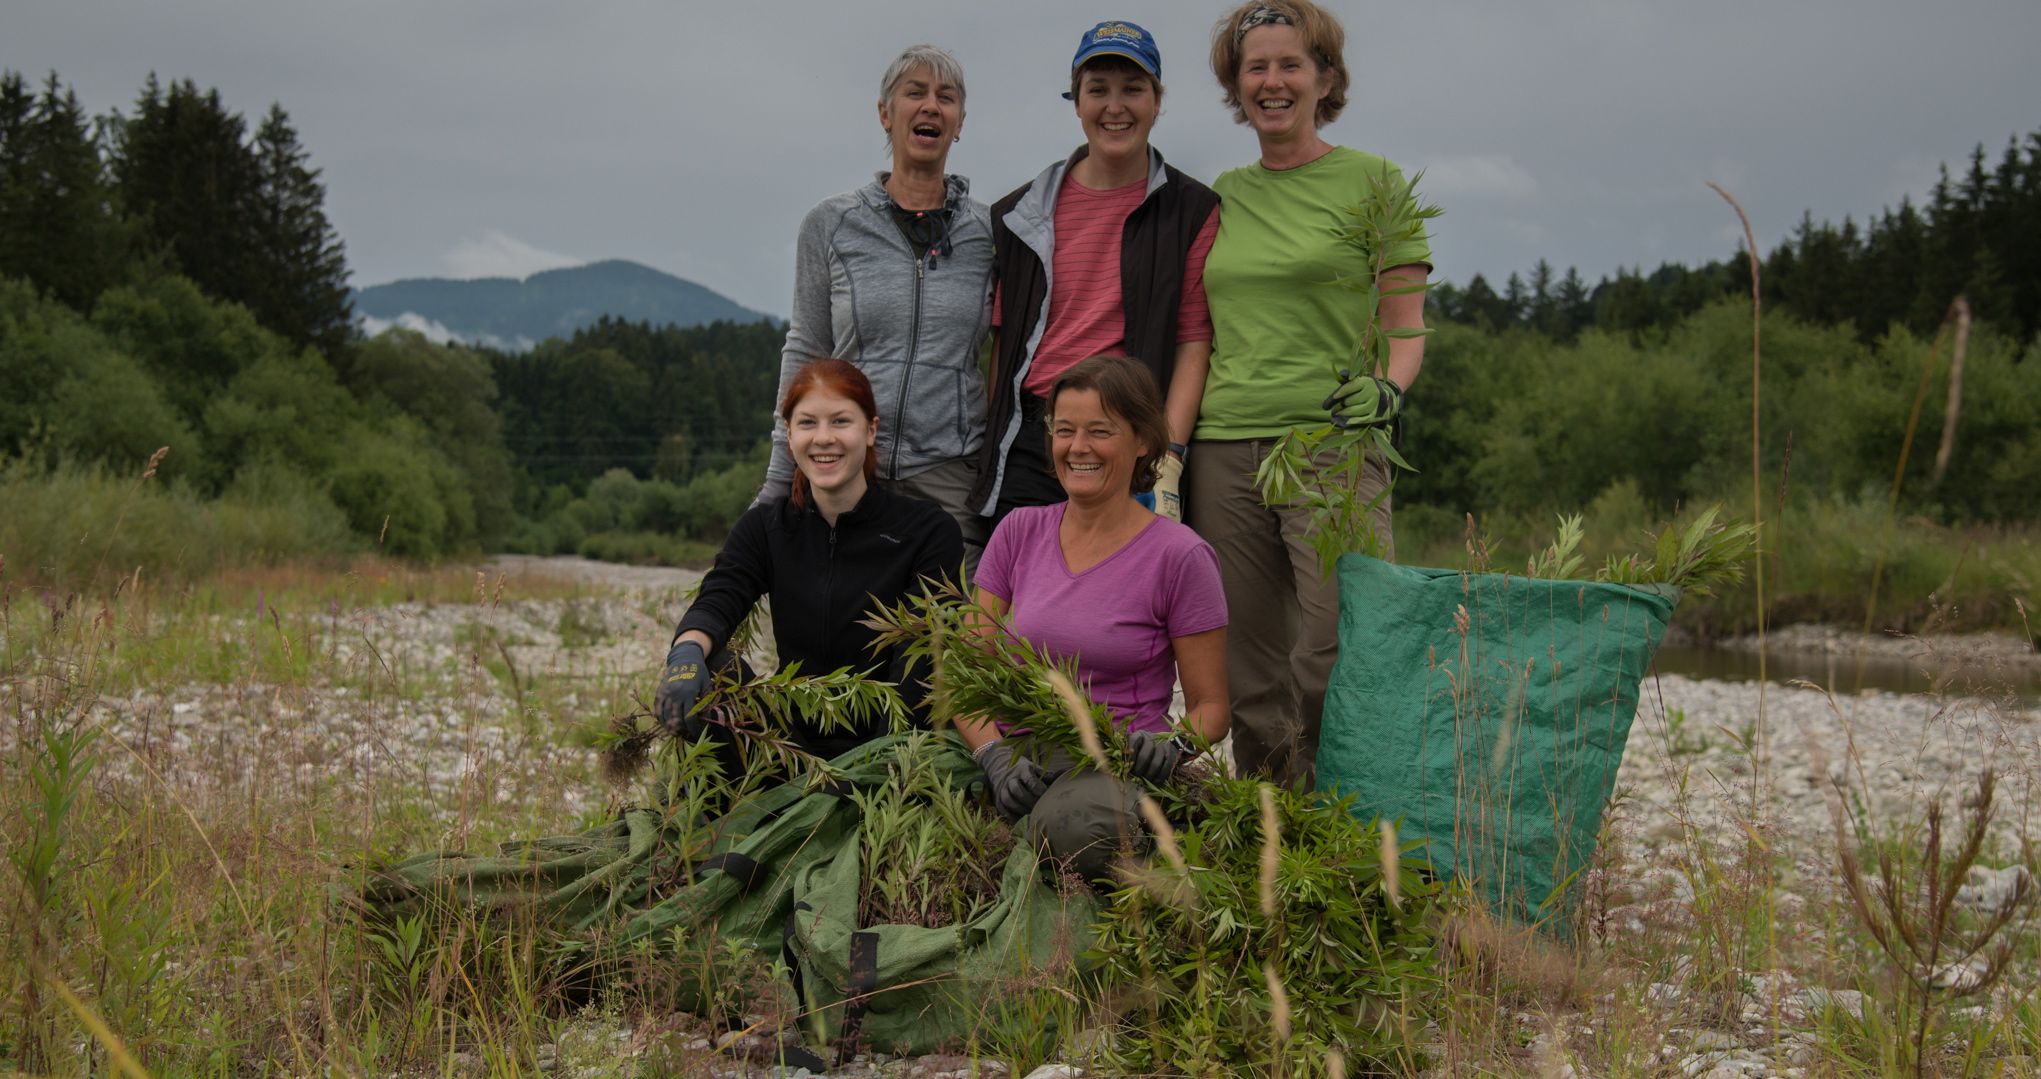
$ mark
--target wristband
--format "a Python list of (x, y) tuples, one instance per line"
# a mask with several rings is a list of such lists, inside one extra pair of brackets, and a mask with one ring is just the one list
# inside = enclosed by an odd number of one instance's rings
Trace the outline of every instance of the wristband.
[(1174, 455), (1182, 462), (1187, 462), (1188, 452), (1188, 448), (1186, 444), (1172, 441), (1167, 443), (1167, 452)]

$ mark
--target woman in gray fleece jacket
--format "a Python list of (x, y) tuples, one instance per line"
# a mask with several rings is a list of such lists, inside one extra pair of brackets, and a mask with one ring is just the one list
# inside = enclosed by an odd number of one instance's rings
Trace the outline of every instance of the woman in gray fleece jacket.
[[(780, 394), (797, 371), (814, 359), (833, 356), (855, 363), (871, 381), (882, 418), (876, 447), (879, 477), (895, 489), (941, 504), (961, 527), (972, 566), (988, 532), (988, 523), (968, 506), (984, 431), (985, 397), (978, 359), (988, 329), (993, 250), (990, 216), (986, 205), (969, 199), (967, 180), (944, 172), (947, 154), (963, 128), (965, 93), (961, 66), (947, 50), (916, 44), (895, 58), (882, 79), (878, 115), (890, 143), (893, 167), (862, 188), (827, 198), (807, 215), (800, 229), (791, 317), (782, 357)], [(772, 456), (760, 499), (786, 495), (793, 471), (784, 426), (776, 421)]]

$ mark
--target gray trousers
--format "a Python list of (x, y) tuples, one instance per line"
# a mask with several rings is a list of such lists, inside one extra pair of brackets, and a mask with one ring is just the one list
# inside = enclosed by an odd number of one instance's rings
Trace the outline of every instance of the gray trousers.
[(991, 531), (991, 522), (973, 511), (968, 505), (970, 493), (978, 482), (979, 464), (975, 456), (945, 462), (903, 478), (886, 482), (888, 487), (895, 492), (931, 501), (943, 508), (959, 525), (963, 536), (967, 577), (963, 583), (968, 587)]
[[(1237, 775), (1263, 777), (1284, 785), (1315, 783), (1315, 762), (1326, 689), (1338, 652), (1339, 598), (1336, 579), (1324, 575), (1308, 534), (1309, 520), (1303, 509), (1267, 507), (1253, 478), (1275, 443), (1271, 440), (1195, 441), (1186, 465), (1186, 523), (1217, 552), (1228, 612), (1227, 671), (1231, 702), (1233, 753)], [(1390, 479), (1386, 463), (1371, 458), (1359, 497), (1366, 501), (1382, 491)], [(1375, 527), (1393, 559), (1389, 498), (1385, 497), (1372, 513)]]

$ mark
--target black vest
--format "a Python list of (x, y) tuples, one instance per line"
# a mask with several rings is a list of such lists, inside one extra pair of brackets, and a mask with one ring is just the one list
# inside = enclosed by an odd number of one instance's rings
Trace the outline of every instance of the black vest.
[[(1121, 279), (1124, 326), (1122, 344), (1128, 354), (1149, 369), (1166, 399), (1174, 363), (1184, 264), (1200, 230), (1221, 200), (1210, 188), (1164, 163), (1166, 181), (1127, 217), (1122, 232)], [(1018, 407), (1015, 374), (1028, 359), (1027, 347), (1044, 308), (1048, 281), (1047, 271), (1033, 250), (1013, 236), (1004, 219), (1030, 191), (1032, 181), (993, 204), (994, 269), (1001, 295), (1002, 319), (989, 380), (988, 420), (978, 484), (970, 499), (973, 506), (984, 503), (998, 474), (1005, 432)], [(1072, 167), (1087, 155), (1089, 147), (1080, 147), (1067, 163)]]

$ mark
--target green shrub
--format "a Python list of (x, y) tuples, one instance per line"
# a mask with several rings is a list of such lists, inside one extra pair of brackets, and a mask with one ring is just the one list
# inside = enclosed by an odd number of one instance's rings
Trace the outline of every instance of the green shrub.
[(158, 477), (141, 480), (139, 467), (124, 475), (99, 466), (68, 465), (46, 470), (17, 459), (0, 465), (0, 552), (9, 578), (67, 590), (107, 585), (139, 569), (147, 581), (193, 581), (224, 568), (351, 554), (362, 548), (341, 514), (315, 485), (279, 471), (254, 470), (223, 499), (206, 500), (184, 485)]
[(69, 462), (104, 463), (115, 470), (139, 473), (155, 451), (168, 445), (172, 452), (160, 464), (159, 473), (167, 478), (202, 470), (200, 443), (170, 404), (154, 378), (129, 356), (103, 346), (68, 356), (68, 369), (53, 389), (45, 418), (44, 436), (51, 450)]
[(474, 520), (473, 536), (486, 545), (508, 533), (513, 521), (511, 459), (504, 442), (497, 387), (488, 364), (477, 353), (460, 346), (435, 344), (416, 333), (393, 329), (363, 343), (347, 361), (347, 384), (368, 408), (408, 416), (422, 426), (428, 443), (467, 477), (466, 489)]
[(719, 547), (701, 541), (674, 537), (659, 533), (639, 531), (608, 531), (584, 536), (573, 549), (574, 553), (596, 560), (639, 565), (701, 566), (712, 561)]
[(204, 425), (217, 489), (224, 486), (245, 465), (258, 460), (274, 461), (313, 475), (326, 475), (333, 469), (345, 426), (359, 411), (326, 362), (316, 352), (264, 356), (234, 378), (224, 393), (205, 408)]
[[(1438, 889), (1412, 860), (1385, 861), (1381, 832), (1352, 818), (1347, 802), (1237, 779), (1210, 778), (1202, 817), (1176, 836), (1188, 869), (1185, 884), (1158, 859), (1145, 880), (1115, 893), (1098, 926), (1093, 975), (1105, 997), (1145, 1002), (1124, 1020), (1105, 1052), (1110, 1074), (1321, 1076), (1327, 1074), (1330, 1051), (1340, 1050), (1353, 1074), (1418, 1074), (1425, 1024), (1439, 1013), (1442, 983), (1434, 958)], [(1265, 821), (1273, 816), (1278, 838), (1273, 876), (1264, 867)], [(1272, 794), (1273, 812), (1265, 816), (1263, 790)]]
[(112, 289), (98, 297), (91, 321), (117, 348), (136, 359), (160, 380), (170, 401), (187, 421), (195, 423), (211, 400), (237, 375), (265, 357), (289, 355), (293, 350), (283, 339), (263, 328), (245, 307), (209, 297), (187, 278), (167, 274), (139, 284)]
[(460, 471), (430, 447), (414, 422), (397, 416), (376, 427), (357, 422), (347, 430), (332, 481), (333, 497), (357, 532), (374, 538), (388, 553), (431, 558), (466, 548), (474, 542), (473, 509)]

